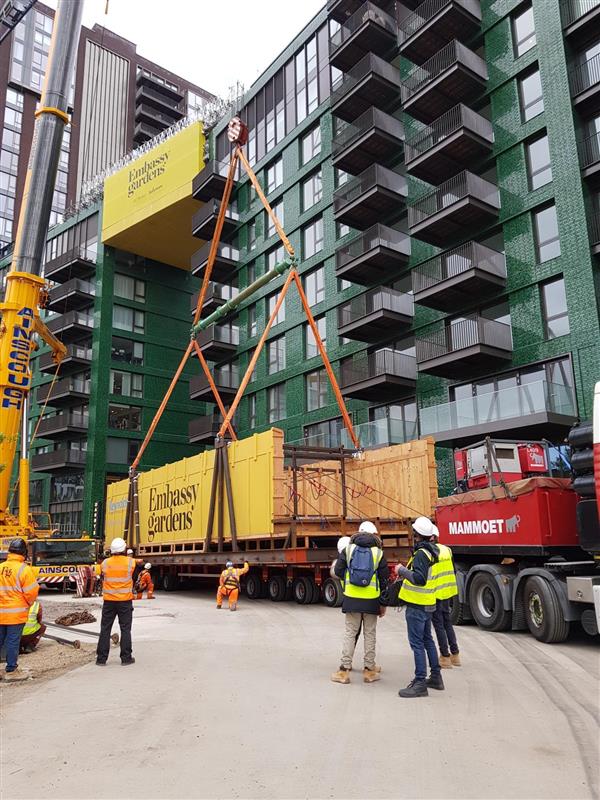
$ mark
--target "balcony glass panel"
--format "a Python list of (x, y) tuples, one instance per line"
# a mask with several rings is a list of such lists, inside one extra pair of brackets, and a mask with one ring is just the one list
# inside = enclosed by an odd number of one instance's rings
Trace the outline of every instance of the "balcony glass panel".
[[(399, 444), (413, 440), (418, 438), (417, 423), (391, 418), (386, 418), (360, 424), (353, 427), (362, 447), (366, 448)], [(340, 432), (341, 446), (350, 449), (355, 449), (347, 431), (343, 428)]]

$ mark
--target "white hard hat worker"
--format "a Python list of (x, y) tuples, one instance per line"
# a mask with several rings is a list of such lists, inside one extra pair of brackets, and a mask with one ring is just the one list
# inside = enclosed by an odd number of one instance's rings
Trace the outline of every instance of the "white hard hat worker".
[(343, 536), (338, 540), (337, 544), (337, 548), (338, 554), (340, 554), (345, 551), (347, 547), (350, 542), (350, 536)]
[(126, 550), (126, 543), (124, 539), (119, 537), (117, 537), (112, 540), (110, 547), (110, 551), (112, 555), (124, 554)]
[(230, 568), (233, 567), (233, 562), (229, 560), (229, 561), (226, 562), (226, 568)]
[(370, 521), (363, 521), (359, 528), (359, 533), (365, 533), (369, 534), (378, 535), (378, 530), (375, 524)]
[(133, 551), (130, 547), (128, 550), (127, 548), (127, 555), (131, 557), (133, 556)]
[(432, 537), (439, 535), (439, 531), (432, 521), (426, 517), (422, 516), (417, 518), (412, 525), (413, 529), (418, 535), (424, 539), (432, 539)]
[(152, 565), (150, 562), (148, 562), (144, 565), (144, 569), (149, 570), (151, 569)]

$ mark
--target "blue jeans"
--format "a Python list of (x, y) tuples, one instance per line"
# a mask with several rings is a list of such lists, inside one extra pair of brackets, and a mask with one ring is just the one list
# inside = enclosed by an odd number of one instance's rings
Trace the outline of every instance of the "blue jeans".
[(431, 634), (432, 622), (432, 613), (418, 607), (406, 605), (406, 618), (409, 644), (413, 652), (415, 663), (415, 679), (420, 680), (425, 680), (427, 673), (427, 664), (426, 653), (428, 659), (432, 675), (440, 674), (440, 668), (436, 646)]
[(438, 600), (436, 603), (436, 608), (433, 614), (433, 624), (440, 651), (443, 656), (448, 656), (451, 654), (458, 654), (459, 650), (456, 638), (450, 617), (450, 604), (449, 600)]
[(24, 622), (20, 624), (6, 625), (0, 625), (0, 651), (6, 646), (6, 672), (12, 672), (17, 668), (20, 640), (24, 626)]

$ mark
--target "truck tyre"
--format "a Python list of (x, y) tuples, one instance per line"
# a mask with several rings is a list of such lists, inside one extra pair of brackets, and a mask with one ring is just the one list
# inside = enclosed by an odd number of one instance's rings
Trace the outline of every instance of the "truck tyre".
[(261, 598), (263, 589), (262, 584), (263, 583), (257, 574), (250, 573), (247, 577), (245, 585), (246, 595), (248, 599), (253, 600)]
[(268, 591), (270, 599), (275, 602), (280, 602), (285, 600), (286, 594), (286, 579), (282, 576), (272, 576), (268, 583)]
[(177, 575), (170, 573), (166, 573), (163, 577), (163, 589), (168, 592), (176, 591), (179, 587), (179, 579)]
[(465, 605), (459, 601), (458, 595), (456, 595), (450, 599), (450, 618), (452, 625), (456, 625), (456, 626), (464, 624), (465, 621), (464, 616), (464, 611)]
[(323, 600), (325, 605), (332, 608), (341, 606), (343, 597), (342, 587), (340, 582), (331, 578), (327, 578), (323, 585)]
[(293, 596), (294, 600), (299, 604), (304, 604), (302, 605), (311, 604), (313, 595), (312, 587), (308, 579), (304, 577), (295, 578), (292, 586)]
[(504, 611), (502, 596), (494, 576), (486, 572), (481, 572), (476, 574), (472, 580), (469, 590), (469, 602), (472, 615), (478, 625), (485, 630), (494, 631), (508, 630), (511, 625), (511, 611)]
[(551, 584), (543, 577), (534, 575), (527, 578), (524, 589), (524, 606), (527, 625), (531, 634), (540, 641), (547, 643), (555, 643), (564, 641), (568, 637), (570, 625), (564, 618), (561, 606), (555, 590)]
[(311, 585), (312, 594), (311, 603), (313, 604), (317, 604), (321, 602), (321, 586), (319, 586), (313, 578), (308, 578)]

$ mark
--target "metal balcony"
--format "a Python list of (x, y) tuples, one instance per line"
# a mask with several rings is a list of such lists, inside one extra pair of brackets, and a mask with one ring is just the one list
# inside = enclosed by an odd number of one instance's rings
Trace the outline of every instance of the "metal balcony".
[(389, 111), (400, 104), (400, 77), (398, 68), (385, 61), (375, 54), (369, 53), (345, 73), (340, 85), (334, 91), (331, 96), (331, 109), (333, 114), (347, 121), (353, 121), (372, 106)]
[(424, 123), (430, 123), (458, 103), (462, 102), (469, 103), (483, 92), (488, 77), (487, 66), (484, 60), (463, 44), (454, 40), (421, 66), (414, 67), (402, 84), (401, 91), (404, 111)]
[(356, 63), (367, 53), (372, 52), (383, 57), (397, 45), (398, 29), (397, 23), (394, 17), (388, 14), (373, 2), (365, 2), (361, 7), (345, 20), (339, 29), (331, 37), (329, 47), (329, 60), (332, 65), (343, 71), (349, 70)]
[(412, 236), (440, 247), (446, 246), (457, 239), (465, 238), (469, 231), (478, 231), (493, 223), (498, 218), (500, 206), (499, 192), (495, 185), (468, 171), (464, 171), (419, 200), (408, 209), (408, 224)]
[(222, 361), (235, 355), (239, 344), (239, 328), (233, 326), (221, 325), (213, 325), (198, 333), (196, 339), (204, 356), (208, 360), (217, 362)]
[(44, 277), (58, 283), (62, 283), (74, 277), (84, 278), (94, 274), (96, 267), (96, 251), (82, 247), (77, 247), (54, 258), (46, 261), (44, 267)]
[(384, 348), (372, 353), (361, 353), (351, 359), (342, 362), (340, 366), (340, 387), (343, 396), (362, 400), (391, 401), (414, 393), (416, 386), (416, 362), (415, 358), (396, 351), (390, 348)]
[(165, 92), (156, 88), (143, 85), (138, 87), (135, 95), (136, 107), (142, 104), (153, 106), (159, 111), (166, 114), (172, 118), (171, 124), (173, 124), (184, 116), (183, 113), (178, 106), (180, 101), (174, 100)]
[(481, 371), (489, 371), (510, 361), (512, 356), (512, 338), (510, 325), (493, 320), (485, 319), (477, 314), (442, 326), (435, 330), (416, 336), (416, 354), (419, 372), (455, 379)]
[(500, 436), (504, 438), (537, 439), (548, 438), (553, 441), (562, 441), (569, 429), (577, 419), (577, 407), (572, 387), (541, 381), (537, 381), (420, 409), (419, 414), (421, 434), (433, 436), (441, 445), (464, 446), (490, 435)]
[(84, 469), (87, 455), (85, 451), (67, 448), (60, 448), (48, 453), (42, 453), (33, 455), (31, 459), (31, 467), (34, 472), (57, 472), (75, 469)]
[(142, 103), (135, 108), (135, 122), (144, 122), (155, 127), (160, 131), (172, 125), (184, 116), (179, 110), (174, 110), (169, 113), (165, 113), (146, 103)]
[(600, 255), (600, 212), (596, 210), (590, 221), (589, 227), (591, 251), (594, 255)]
[(94, 281), (87, 281), (77, 278), (73, 278), (67, 282), (52, 288), (49, 293), (48, 309), (57, 313), (64, 313), (71, 310), (75, 310), (93, 306), (96, 290)]
[(600, 28), (600, 0), (562, 0), (561, 7), (564, 35), (577, 44), (592, 40), (597, 37), (597, 33)]
[(347, 182), (335, 191), (333, 197), (334, 221), (362, 231), (384, 217), (389, 221), (390, 217), (397, 219), (405, 209), (405, 204), (408, 193), (406, 177), (385, 167), (376, 164), (367, 168), (363, 173)]
[(593, 184), (600, 181), (600, 133), (597, 132), (583, 139), (580, 143), (579, 149), (582, 172), (582, 177), (592, 179)]
[(51, 416), (44, 417), (39, 425), (38, 432), (38, 438), (45, 439), (59, 439), (72, 438), (76, 436), (84, 436), (87, 434), (89, 419), (89, 414), (85, 414), (67, 411)]
[(412, 281), (415, 303), (443, 311), (451, 311), (469, 300), (475, 301), (497, 293), (506, 287), (506, 267), (504, 254), (473, 241), (435, 257), (419, 265), (412, 270)]
[[(208, 201), (193, 215), (192, 222), (192, 234), (196, 237), (205, 240), (210, 240), (213, 236), (215, 231), (220, 205), (220, 201), (213, 199)], [(235, 208), (230, 205), (226, 209), (221, 237), (226, 238), (231, 235), (236, 231), (239, 220), (239, 214)]]
[(407, 172), (428, 183), (437, 185), (450, 178), (462, 169), (474, 165), (490, 155), (493, 147), (494, 137), (492, 124), (482, 116), (463, 104), (459, 104), (436, 120), (429, 126), (420, 131), (405, 142), (405, 159)]
[[(219, 393), (224, 403), (229, 403), (234, 399), (239, 387), (240, 380), (238, 371), (236, 367), (221, 368), (217, 367), (212, 371), (212, 376)], [(193, 400), (200, 400), (215, 403), (213, 392), (207, 379), (203, 372), (190, 378), (190, 398)]]
[(572, 66), (569, 72), (569, 78), (573, 105), (585, 116), (591, 116), (600, 111), (600, 53), (583, 62)]
[[(213, 312), (229, 300), (237, 296), (239, 290), (231, 286), (210, 281), (204, 299), (202, 310), (204, 316)], [(200, 292), (196, 292), (190, 299), (190, 311), (193, 316), (196, 310), (198, 300)]]
[(336, 250), (336, 276), (360, 284), (367, 285), (379, 282), (389, 281), (408, 261), (411, 252), (410, 237), (406, 234), (380, 224), (376, 224)]
[(212, 199), (216, 199), (221, 200), (229, 169), (229, 162), (219, 161), (212, 160), (205, 163), (204, 167), (194, 178), (192, 184), (192, 195), (195, 199), (206, 202)]
[[(81, 372), (83, 368), (87, 367), (91, 364), (92, 356), (92, 347), (87, 345), (77, 344), (69, 344), (67, 347), (67, 353), (60, 366), (60, 374), (66, 374), (72, 372)], [(54, 373), (56, 370), (56, 365), (51, 351), (40, 355), (38, 362), (38, 368), (41, 372)]]
[[(213, 445), (222, 423), (223, 418), (219, 413), (202, 416), (191, 420), (188, 424), (188, 436), (190, 444), (202, 444)], [(227, 428), (224, 438), (226, 439), (230, 438), (229, 430)]]
[[(239, 250), (228, 244), (219, 243), (211, 274), (211, 278), (220, 283), (231, 284), (235, 279), (236, 271), (239, 264)], [(208, 242), (192, 255), (191, 264), (191, 270), (193, 275), (203, 278), (205, 270), (207, 266), (211, 246), (211, 242)]]
[(136, 124), (134, 131), (134, 142), (137, 144), (142, 144), (147, 141), (154, 138), (161, 133), (164, 128), (157, 127), (146, 122), (141, 121)]
[(71, 311), (56, 318), (49, 321), (47, 324), (49, 330), (64, 342), (76, 342), (90, 337), (93, 331), (94, 325), (94, 319), (93, 314), (83, 311)]
[[(346, 22), (363, 4), (365, 0), (327, 0), (327, 11), (328, 17), (342, 23)], [(373, 4), (385, 11), (389, 14), (393, 14), (395, 3), (391, 0), (373, 0)], [(403, 0), (403, 5), (415, 7), (417, 0)]]
[(422, 64), (453, 40), (468, 42), (481, 30), (481, 13), (480, 0), (426, 0), (416, 8), (413, 14), (403, 18), (399, 23), (399, 47), (401, 55), (417, 64)]
[(384, 164), (400, 155), (404, 139), (404, 127), (401, 121), (378, 109), (371, 107), (352, 123), (343, 122), (337, 131), (332, 143), (332, 161), (334, 166), (351, 174), (357, 174), (375, 163)]
[(137, 73), (136, 80), (137, 86), (146, 86), (153, 89), (168, 98), (173, 102), (177, 104), (182, 102), (184, 98), (183, 92), (170, 86), (168, 86), (157, 77), (146, 74), (141, 70)]
[(366, 342), (375, 342), (396, 332), (399, 334), (411, 326), (414, 318), (413, 296), (385, 287), (379, 287), (357, 296), (338, 307), (338, 334), (351, 339)]
[(78, 404), (88, 399), (91, 391), (91, 380), (85, 378), (67, 377), (56, 382), (53, 389), (51, 391), (51, 382), (37, 388), (37, 401), (40, 405), (44, 403), (50, 394), (48, 405), (57, 407)]

